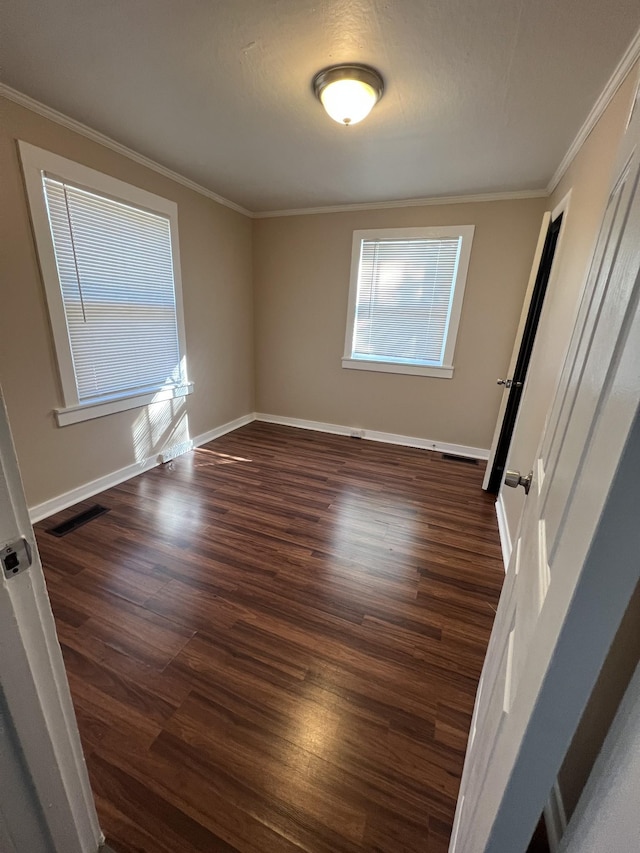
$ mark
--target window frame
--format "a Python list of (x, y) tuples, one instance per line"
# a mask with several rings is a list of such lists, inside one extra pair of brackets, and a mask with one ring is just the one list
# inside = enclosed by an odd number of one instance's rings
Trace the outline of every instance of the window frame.
[[(153, 402), (185, 396), (193, 392), (195, 386), (187, 378), (186, 347), (178, 227), (178, 209), (176, 203), (66, 158), (19, 140), (18, 143), (38, 259), (45, 291), (64, 405), (53, 409), (59, 427), (143, 406)], [(182, 368), (182, 381), (177, 384), (151, 388), (147, 391), (115, 393), (87, 403), (79, 402), (70, 338), (68, 332), (64, 302), (42, 178), (43, 173), (63, 181), (67, 181), (90, 192), (167, 217), (169, 221), (176, 310), (176, 319), (179, 355)]]
[[(380, 372), (452, 379), (454, 372), (454, 356), (462, 309), (475, 226), (471, 225), (412, 227), (356, 230), (353, 233), (351, 266), (344, 353), (341, 364), (343, 368)], [(358, 281), (363, 241), (377, 239), (396, 240), (425, 239), (446, 239), (455, 238), (463, 238), (453, 290), (453, 297), (445, 339), (443, 365), (417, 365), (405, 364), (389, 360), (374, 360), (354, 358), (352, 354), (357, 302)]]

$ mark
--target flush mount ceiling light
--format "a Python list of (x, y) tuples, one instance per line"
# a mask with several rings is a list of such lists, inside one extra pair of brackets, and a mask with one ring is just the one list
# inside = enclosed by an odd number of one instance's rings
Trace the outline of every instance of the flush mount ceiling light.
[(332, 66), (319, 72), (313, 79), (313, 89), (329, 116), (337, 122), (347, 126), (358, 123), (368, 115), (373, 107), (382, 96), (384, 89), (384, 83), (380, 74), (374, 68), (357, 64)]

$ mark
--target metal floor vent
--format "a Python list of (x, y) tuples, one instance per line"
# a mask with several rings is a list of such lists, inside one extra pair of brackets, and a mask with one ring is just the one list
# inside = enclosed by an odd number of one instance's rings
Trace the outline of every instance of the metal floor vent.
[(478, 461), (476, 458), (468, 457), (454, 454), (446, 453), (442, 453), (442, 459), (449, 461), (457, 461), (462, 462), (473, 465), (477, 465)]
[(73, 516), (60, 524), (48, 529), (47, 532), (57, 537), (62, 537), (98, 517), (110, 511), (108, 508), (97, 504)]

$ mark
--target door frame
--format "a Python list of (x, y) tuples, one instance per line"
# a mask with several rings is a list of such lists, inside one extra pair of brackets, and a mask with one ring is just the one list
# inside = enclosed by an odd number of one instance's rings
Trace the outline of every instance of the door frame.
[(638, 664), (600, 751), (571, 821), (569, 830), (563, 842), (565, 853), (599, 853), (604, 850), (632, 850), (640, 835), (640, 817), (637, 800), (638, 780), (640, 776), (640, 664)]
[[(11, 729), (11, 736), (19, 759), (11, 763), (14, 774), (22, 767), (23, 778), (16, 780), (17, 784), (26, 783), (33, 800), (28, 806), (35, 813), (40, 809), (42, 848), (73, 853), (96, 853), (104, 839), (99, 826), (66, 674), (33, 529), (30, 521), (6, 410), (0, 388), (0, 537), (2, 546), (24, 537), (31, 548), (32, 562), (30, 567), (8, 579), (0, 569), (0, 682)], [(24, 813), (7, 810), (0, 814), (4, 823), (3, 832), (13, 839), (20, 839), (24, 830)]]
[[(572, 416), (575, 399), (563, 398), (573, 378), (592, 392), (591, 384), (610, 395), (593, 402), (592, 418), (580, 457), (572, 459), (572, 494), (579, 497), (562, 505), (564, 535), (559, 545), (565, 565), (580, 566), (579, 574), (557, 571), (554, 578), (555, 592), (547, 596), (537, 616), (535, 653), (527, 656), (526, 678), (521, 677), (504, 721), (511, 731), (499, 750), (492, 753), (473, 799), (471, 816), (460, 831), (467, 784), (471, 773), (468, 755), (465, 763), (450, 852), (460, 840), (466, 852), (491, 853), (525, 850), (640, 576), (640, 528), (636, 521), (637, 473), (640, 468), (640, 401), (637, 388), (638, 343), (640, 339), (640, 277), (637, 234), (640, 229), (640, 114), (621, 145), (592, 260), (582, 290), (582, 297), (562, 370), (556, 385), (556, 399), (549, 411), (551, 422), (542, 432), (533, 462), (535, 500), (546, 476), (555, 476), (553, 467), (545, 474), (542, 456), (547, 439), (566, 436), (567, 420), (556, 435), (565, 403), (567, 418)], [(605, 384), (600, 374), (589, 373), (586, 357), (606, 310), (605, 296), (610, 282), (628, 282), (623, 302), (611, 302), (625, 311), (616, 317), (615, 347), (597, 363), (607, 372)], [(494, 627), (477, 695), (493, 687), (499, 653), (511, 654), (504, 629), (499, 636)], [(609, 248), (609, 233), (603, 230), (610, 210), (616, 213), (615, 189), (626, 192), (625, 181), (628, 176), (629, 207), (619, 208), (624, 220)], [(518, 574), (525, 510), (522, 515), (503, 596)], [(529, 524), (529, 541), (544, 547), (544, 531), (536, 533)], [(471, 733), (475, 735), (480, 705), (476, 698)], [(508, 612), (499, 606), (498, 614), (508, 631)], [(610, 266), (600, 267), (608, 247)], [(624, 233), (630, 221), (635, 231)], [(603, 463), (594, 471), (593, 460)]]
[[(552, 211), (545, 212), (537, 244), (507, 373), (508, 380), (523, 383), (505, 388), (501, 401), (482, 486), (484, 490), (498, 495), (508, 463), (510, 447), (517, 427), (517, 417), (526, 383), (526, 378), (536, 336), (545, 308), (547, 294), (556, 285), (572, 192), (571, 188)], [(536, 297), (541, 283), (539, 279), (549, 237), (554, 224), (560, 221), (549, 272), (546, 281), (542, 286), (542, 297)], [(502, 444), (507, 442), (503, 434), (508, 416), (512, 423), (502, 472), (496, 473), (495, 468), (496, 458)], [(525, 365), (521, 364), (525, 347), (529, 350)]]

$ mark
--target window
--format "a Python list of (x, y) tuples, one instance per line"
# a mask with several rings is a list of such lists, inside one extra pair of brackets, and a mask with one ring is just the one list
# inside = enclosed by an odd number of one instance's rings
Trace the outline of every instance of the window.
[(351, 277), (345, 350), (342, 366), (348, 368), (451, 378), (453, 374), (453, 357), (474, 230), (474, 226), (390, 229), (354, 232)]
[(21, 142), (20, 149), (35, 235), (45, 287), (65, 404), (55, 411), (60, 426), (191, 393), (193, 387), (187, 380), (177, 230), (177, 206), (169, 201), (58, 156)]

